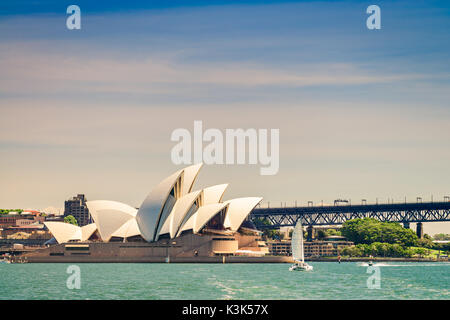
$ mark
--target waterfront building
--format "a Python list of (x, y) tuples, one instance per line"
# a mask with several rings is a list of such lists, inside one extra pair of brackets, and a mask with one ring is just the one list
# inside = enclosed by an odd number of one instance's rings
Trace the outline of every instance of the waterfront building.
[[(353, 245), (353, 242), (340, 239), (338, 240), (320, 241), (304, 242), (304, 253), (305, 257), (337, 256), (344, 248)], [(291, 241), (271, 241), (266, 244), (268, 245), (270, 254), (275, 255), (284, 255), (288, 256), (292, 255), (291, 248)]]
[(51, 233), (45, 229), (44, 225), (37, 222), (27, 225), (15, 227), (11, 227), (0, 229), (0, 239), (9, 240), (6, 243), (12, 244), (17, 243), (28, 244), (22, 240), (41, 240), (39, 241), (31, 241), (34, 245), (38, 244), (43, 245), (45, 241), (46, 241), (52, 238)]
[[(258, 258), (268, 252), (268, 248), (261, 239), (261, 232), (255, 229), (247, 217), (254, 208), (263, 198), (253, 197), (238, 198), (224, 201), (223, 196), (229, 184), (223, 184), (192, 190), (202, 164), (198, 164), (177, 171), (158, 184), (147, 196), (138, 209), (123, 203), (107, 200), (86, 201), (85, 204), (94, 222), (78, 226), (62, 222), (46, 221), (45, 225), (53, 235), (57, 244), (30, 255), (28, 261), (44, 262), (57, 261), (85, 262), (92, 261), (108, 261), (113, 262), (134, 261), (163, 262), (167, 259), (186, 259), (184, 261), (213, 258), (224, 258), (231, 255), (241, 255), (247, 253), (250, 258)], [(81, 204), (85, 198), (79, 195), (76, 200)]]
[(79, 227), (84, 226), (92, 222), (92, 218), (90, 214), (89, 210), (86, 204), (86, 198), (84, 194), (78, 194), (78, 195), (69, 200), (65, 201), (64, 212), (64, 218), (71, 214), (77, 221)]
[(41, 245), (52, 237), (50, 233), (46, 229), (43, 223), (45, 221), (45, 217), (41, 216), (39, 212), (32, 210), (26, 210), (21, 213), (13, 212), (15, 213), (0, 216), (0, 245), (11, 246), (17, 243), (34, 246)]
[(13, 227), (29, 224), (37, 222), (43, 222), (45, 218), (34, 214), (28, 214), (24, 213), (20, 214), (14, 213), (16, 214), (9, 214), (0, 216), (0, 227), (4, 228)]
[(355, 243), (348, 241), (339, 241), (333, 240), (331, 241), (321, 241), (305, 242), (305, 256), (310, 257), (334, 256), (338, 256), (345, 247), (351, 246)]
[(44, 228), (35, 228), (26, 227), (15, 229), (9, 228), (4, 230), (0, 229), (0, 247), (11, 248), (15, 244), (20, 244), (24, 245), (28, 247), (42, 247), (46, 242), (52, 238), (52, 234), (48, 231), (42, 229)]
[(267, 242), (269, 253), (272, 255), (292, 256), (291, 247), (291, 241), (289, 240), (282, 240), (280, 241), (269, 241)]

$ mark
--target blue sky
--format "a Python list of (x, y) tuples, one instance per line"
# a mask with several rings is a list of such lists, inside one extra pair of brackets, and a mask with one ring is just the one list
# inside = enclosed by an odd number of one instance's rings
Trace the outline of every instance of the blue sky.
[[(90, 199), (112, 199), (138, 206), (156, 182), (177, 168), (170, 161), (170, 132), (179, 127), (192, 130), (193, 120), (202, 120), (208, 128), (280, 128), (280, 171), (275, 177), (259, 176), (259, 166), (207, 166), (200, 177), (199, 185), (230, 182), (227, 197), (260, 195), (273, 204), (280, 201), (305, 203), (309, 200), (331, 202), (337, 198), (383, 200), (421, 197), (438, 199), (449, 193), (450, 127), (450, 18), (449, 4), (441, 1), (318, 2), (268, 1), (170, 1), (76, 1), (16, 1), (0, 3), (0, 168), (4, 189), (0, 195), (0, 207), (32, 207), (61, 206), (65, 198), (84, 191)], [(82, 14), (82, 30), (66, 30), (66, 7), (78, 3)], [(367, 30), (365, 10), (372, 3), (381, 7), (381, 30)]]

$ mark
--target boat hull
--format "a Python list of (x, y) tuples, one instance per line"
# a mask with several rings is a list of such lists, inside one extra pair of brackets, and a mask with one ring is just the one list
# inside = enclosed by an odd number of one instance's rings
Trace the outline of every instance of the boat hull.
[(313, 267), (307, 264), (303, 265), (299, 265), (293, 264), (289, 269), (289, 271), (312, 271), (313, 269)]

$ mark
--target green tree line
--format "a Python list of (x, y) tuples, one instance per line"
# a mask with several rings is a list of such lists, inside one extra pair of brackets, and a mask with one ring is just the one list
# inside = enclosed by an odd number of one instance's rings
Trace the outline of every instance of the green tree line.
[(446, 241), (450, 241), (450, 234), (447, 234), (441, 233), (439, 234), (435, 234), (433, 238), (435, 239), (433, 240)]
[(372, 218), (366, 218), (362, 219), (357, 219), (347, 220), (343, 225), (340, 232), (350, 241), (354, 242), (355, 246), (344, 248), (341, 254), (354, 257), (363, 256), (396, 257), (411, 257), (415, 255), (424, 256), (429, 250), (427, 249), (450, 251), (449, 244), (436, 244), (431, 237), (425, 234), (423, 239), (419, 239), (413, 230), (402, 227), (399, 223), (391, 222), (381, 222)]
[(23, 209), (0, 209), (0, 215), (5, 215), (12, 211), (14, 212), (18, 212), (20, 215), (23, 211)]
[(411, 257), (416, 253), (420, 254), (413, 249), (397, 244), (375, 242), (371, 244), (358, 244), (354, 246), (344, 248), (340, 254), (353, 257), (366, 257), (370, 256), (377, 257)]
[(377, 242), (381, 243), (398, 244), (402, 246), (415, 246), (418, 242), (418, 238), (414, 231), (410, 229), (404, 228), (398, 223), (392, 222), (381, 222), (372, 218), (365, 218), (361, 219), (357, 219), (347, 220), (343, 225), (341, 231), (342, 235), (346, 237), (350, 241), (354, 242), (356, 244), (371, 244)]

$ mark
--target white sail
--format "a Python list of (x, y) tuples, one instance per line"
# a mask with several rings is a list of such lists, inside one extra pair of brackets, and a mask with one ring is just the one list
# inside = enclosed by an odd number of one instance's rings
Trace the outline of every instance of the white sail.
[(293, 260), (296, 261), (304, 262), (303, 238), (303, 234), (302, 225), (299, 218), (296, 224), (292, 235), (291, 247), (292, 251)]

